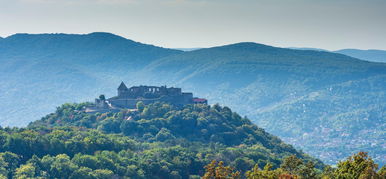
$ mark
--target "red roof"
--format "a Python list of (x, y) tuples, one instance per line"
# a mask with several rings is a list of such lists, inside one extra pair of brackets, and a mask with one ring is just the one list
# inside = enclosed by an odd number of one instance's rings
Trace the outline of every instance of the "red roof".
[(207, 100), (208, 99), (200, 98), (194, 98), (193, 101), (196, 102), (206, 102)]

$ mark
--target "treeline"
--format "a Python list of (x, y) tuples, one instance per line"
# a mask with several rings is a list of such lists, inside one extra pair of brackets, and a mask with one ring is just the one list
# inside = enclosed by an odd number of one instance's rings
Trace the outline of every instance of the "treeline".
[(96, 129), (105, 133), (121, 134), (142, 142), (167, 142), (185, 140), (191, 142), (197, 142), (205, 144), (213, 144), (217, 143), (228, 147), (239, 146), (258, 146), (277, 158), (281, 158), (287, 155), (294, 154), (307, 160), (314, 160), (318, 167), (323, 167), (322, 162), (315, 160), (303, 153), (298, 151), (290, 145), (284, 143), (279, 138), (268, 133), (262, 129), (251, 123), (249, 119), (242, 117), (227, 107), (222, 107), (216, 104), (212, 106), (206, 105), (188, 105), (183, 108), (178, 108), (168, 104), (162, 103), (156, 103), (148, 105), (139, 102), (137, 105), (137, 111), (129, 110), (122, 110), (119, 112), (112, 112), (91, 114), (83, 112), (84, 107), (88, 105), (87, 103), (81, 104), (65, 104), (57, 108), (57, 111), (29, 125), (29, 129), (38, 129), (42, 126), (54, 127), (61, 126), (73, 126), (85, 128)]
[[(178, 139), (150, 142), (146, 142), (138, 141), (122, 134), (107, 134), (98, 130), (75, 127), (55, 127), (51, 129), (41, 127), (38, 129), (13, 129), (7, 128), (0, 130), (0, 149), (1, 174), (10, 178), (16, 178), (24, 174), (29, 177), (58, 178), (81, 178), (94, 177), (101, 172), (109, 173), (112, 176), (120, 178), (127, 176), (137, 178), (190, 178), (204, 175), (204, 166), (214, 160), (222, 160), (240, 170), (245, 172), (251, 168), (257, 163), (263, 166), (267, 163), (271, 163), (277, 167), (281, 164), (281, 156), (273, 153), (260, 145), (243, 145), (231, 147), (218, 143), (205, 144), (200, 142), (193, 142), (183, 139)], [(96, 174), (93, 172), (100, 172)]]
[(316, 170), (312, 162), (304, 163), (304, 161), (293, 155), (284, 158), (283, 162), (280, 166), (280, 168), (272, 169), (272, 164), (266, 164), (262, 170), (257, 164), (253, 169), (252, 169), (244, 173), (244, 177), (241, 173), (230, 166), (225, 166), (221, 160), (219, 163), (213, 161), (205, 167), (206, 172), (202, 178), (205, 179), (239, 178), (256, 179), (382, 179), (386, 178), (386, 167), (384, 166), (378, 171), (378, 165), (370, 158), (366, 152), (360, 152), (349, 157), (345, 160), (339, 162), (336, 168), (332, 168), (331, 166), (326, 166), (323, 172)]
[(59, 178), (69, 178), (73, 175), (87, 171), (87, 175), (94, 175), (93, 172), (102, 170), (111, 174), (116, 177), (121, 177), (128, 176), (136, 178), (186, 178), (203, 175), (204, 171), (204, 166), (212, 160), (222, 160), (242, 171), (246, 171), (258, 162), (261, 166), (271, 161), (277, 167), (280, 163), (280, 157), (272, 153), (268, 150), (258, 145), (250, 146), (239, 146), (231, 147), (218, 143), (204, 144), (200, 142), (191, 142), (187, 140), (181, 139), (168, 140), (163, 142), (140, 142), (120, 134), (106, 134), (98, 130), (74, 127), (56, 127), (52, 129), (42, 127), (38, 130), (24, 129), (2, 129), (0, 135), (1, 142), (0, 146), (1, 166), (4, 166), (0, 170), (2, 175), (12, 179), (18, 176), (20, 172), (28, 167), (29, 177)]
[[(272, 164), (268, 163), (262, 168), (257, 164), (251, 169), (245, 172), (240, 172), (231, 165), (226, 167), (223, 161), (217, 162), (214, 160), (201, 169), (205, 169), (205, 173), (201, 175), (192, 175), (195, 171), (193, 163), (186, 162), (189, 160), (177, 147), (163, 150), (164, 158), (161, 163), (155, 162), (153, 154), (144, 154), (146, 158), (139, 159), (137, 155), (128, 149), (117, 153), (110, 151), (99, 151), (92, 155), (82, 154), (77, 154), (71, 157), (66, 154), (60, 154), (55, 156), (47, 155), (40, 158), (35, 155), (25, 163), (21, 164), (22, 157), (16, 154), (9, 152), (4, 152), (0, 153), (0, 178), (14, 178), (18, 179), (35, 178), (60, 178), (83, 179), (139, 178), (169, 178), (173, 179), (188, 178), (193, 179), (197, 178), (210, 179), (238, 179), (242, 178), (253, 179), (333, 179), (337, 178), (346, 179), (384, 179), (386, 176), (386, 169), (384, 165), (379, 171), (378, 166), (365, 152), (360, 152), (343, 161), (339, 162), (336, 168), (326, 166), (323, 171), (316, 169), (313, 162), (303, 163), (305, 162), (294, 155), (285, 157), (279, 168), (274, 169)], [(172, 164), (167, 161), (174, 161), (177, 160), (181, 165), (177, 166), (177, 162)]]
[[(324, 165), (319, 161), (295, 149), (290, 145), (284, 143), (278, 138), (269, 134), (262, 129), (251, 123), (248, 119), (233, 112), (228, 107), (201, 105), (191, 105), (179, 108), (163, 103), (158, 103), (147, 105), (139, 102), (136, 110), (122, 110), (118, 112), (97, 113), (93, 114), (83, 112), (88, 103), (78, 104), (65, 104), (57, 108), (56, 112), (48, 115), (40, 120), (32, 123), (27, 128), (0, 128), (0, 178), (88, 178), (92, 179), (107, 178), (198, 178), (202, 177), (217, 178), (224, 176), (236, 178), (271, 178), (290, 177), (307, 178), (336, 177), (334, 172), (342, 170), (338, 166), (338, 170)], [(349, 178), (354, 175), (341, 175), (345, 178)], [(218, 164), (211, 161), (223, 161)], [(353, 171), (349, 167), (346, 171)]]
[(148, 105), (139, 102), (137, 105), (137, 111), (129, 110), (122, 110), (119, 112), (113, 112), (90, 114), (83, 112), (84, 107), (88, 105), (87, 103), (79, 104), (65, 104), (57, 108), (57, 111), (29, 125), (30, 129), (37, 129), (43, 126), (53, 127), (62, 126), (73, 126), (94, 129), (107, 133), (121, 134), (132, 137), (136, 140), (143, 142), (158, 142), (186, 140), (190, 142), (199, 142), (205, 144), (212, 144), (216, 143), (230, 147), (237, 146), (249, 146), (258, 145), (259, 147), (280, 158), (287, 155), (294, 154), (307, 160), (313, 160), (319, 168), (323, 166), (322, 162), (315, 160), (303, 153), (298, 151), (290, 145), (284, 143), (279, 138), (268, 133), (255, 125), (246, 117), (242, 117), (227, 107), (222, 107), (216, 104), (212, 106), (206, 105), (188, 105), (183, 108), (178, 108), (168, 104), (162, 103), (156, 103)]

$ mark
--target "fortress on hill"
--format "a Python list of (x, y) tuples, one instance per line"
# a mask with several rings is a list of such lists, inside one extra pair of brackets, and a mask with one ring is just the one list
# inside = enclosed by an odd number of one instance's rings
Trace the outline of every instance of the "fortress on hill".
[(181, 106), (189, 104), (207, 104), (207, 100), (202, 98), (195, 98), (192, 93), (188, 92), (182, 92), (181, 88), (177, 88), (171, 87), (167, 88), (166, 86), (156, 87), (158, 86), (134, 86), (129, 88), (122, 82), (119, 86), (117, 90), (118, 93), (117, 96), (107, 99), (106, 100), (102, 94), (99, 99), (95, 99), (95, 106), (100, 109), (115, 108), (122, 108), (135, 109), (137, 102), (141, 101), (145, 104), (148, 104), (156, 102), (164, 102), (169, 103), (176, 106)]

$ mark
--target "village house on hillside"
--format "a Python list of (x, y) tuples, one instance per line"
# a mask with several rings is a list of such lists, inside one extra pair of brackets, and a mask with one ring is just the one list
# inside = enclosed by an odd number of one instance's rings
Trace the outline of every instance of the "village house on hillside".
[(199, 98), (193, 97), (193, 94), (189, 92), (182, 92), (181, 88), (168, 87), (164, 86), (159, 87), (155, 86), (135, 86), (128, 88), (122, 81), (117, 90), (118, 93), (117, 96), (106, 99), (101, 95), (102, 97), (95, 99), (95, 104), (96, 108), (101, 109), (116, 108), (120, 108), (135, 109), (137, 102), (141, 101), (145, 104), (148, 104), (156, 102), (164, 102), (169, 103), (176, 106), (183, 106), (189, 104), (207, 104), (207, 100), (203, 98)]

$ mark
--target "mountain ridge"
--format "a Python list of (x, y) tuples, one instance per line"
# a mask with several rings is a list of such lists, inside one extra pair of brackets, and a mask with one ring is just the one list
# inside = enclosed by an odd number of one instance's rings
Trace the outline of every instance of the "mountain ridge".
[(331, 52), (346, 55), (355, 58), (357, 58), (366, 61), (375, 62), (379, 62), (386, 63), (386, 52), (385, 50), (375, 49), (366, 49), (368, 50), (362, 49), (356, 49), (354, 48), (350, 49), (346, 49), (334, 50), (332, 51), (323, 49), (315, 48), (302, 48), (290, 47), (290, 49), (304, 50), (321, 51)]
[(343, 54), (347, 55), (361, 59), (369, 61), (386, 63), (386, 51), (384, 50), (370, 49), (366, 50), (356, 49), (341, 49), (343, 50), (334, 51), (334, 52)]
[[(89, 101), (102, 93), (111, 96), (117, 84), (126, 80), (128, 85), (138, 85), (143, 84), (179, 86), (188, 91), (192, 91), (214, 103), (221, 103), (251, 118), (255, 123), (299, 148), (328, 162), (342, 159), (350, 155), (350, 151), (366, 149), (366, 145), (374, 145), (373, 150), (368, 152), (378, 160), (382, 160), (386, 154), (385, 150), (381, 148), (384, 135), (380, 133), (379, 122), (385, 110), (386, 64), (366, 61), (335, 53), (285, 49), (250, 42), (234, 44), (185, 52), (160, 48), (131, 48), (111, 40), (94, 41), (90, 44), (76, 46), (76, 42), (69, 46), (69, 42), (58, 41), (56, 45), (43, 38), (44, 44), (49, 44), (50, 50), (42, 47), (34, 47), (32, 42), (13, 47), (12, 53), (7, 53), (11, 47), (4, 48), (4, 41), (0, 41), (0, 60), (2, 64), (0, 68), (0, 101), (1, 125), (25, 125), (30, 121), (54, 110), (56, 106), (68, 102), (76, 102)], [(316, 137), (319, 129), (333, 132), (325, 138), (335, 142), (321, 153), (313, 153), (314, 149), (323, 143), (311, 139)], [(271, 108), (263, 113), (256, 112), (268, 106), (280, 106), (280, 108)], [(295, 139), (303, 138), (304, 133), (310, 136), (300, 143)], [(347, 148), (339, 148), (339, 143), (348, 143)], [(355, 135), (354, 130), (362, 132), (362, 136)], [(42, 48), (36, 51), (28, 47)], [(285, 101), (297, 101), (289, 105)], [(349, 141), (360, 141), (352, 145)], [(270, 125), (269, 121), (274, 121), (275, 125)], [(345, 131), (340, 129), (349, 126)]]
[[(103, 83), (108, 84), (113, 76), (118, 76), (131, 75), (129, 73), (137, 70), (151, 61), (160, 57), (183, 52), (180, 51), (136, 43), (136, 42), (114, 35), (107, 33), (95, 33), (91, 34), (78, 35), (64, 34), (51, 34), (39, 35), (21, 34), (10, 37), (0, 42), (0, 61), (2, 65), (0, 68), (0, 73), (2, 80), (1, 88), (7, 91), (6, 95), (0, 96), (3, 102), (0, 106), (8, 112), (0, 112), (4, 115), (0, 116), (1, 125), (4, 125), (4, 120), (9, 121), (5, 123), (11, 124), (20, 117), (10, 117), (20, 110), (37, 118), (50, 110), (54, 110), (54, 105), (43, 101), (47, 100), (51, 101), (55, 101), (56, 104), (68, 102), (64, 98), (73, 102), (80, 100), (90, 99), (91, 95), (83, 95), (89, 93), (97, 93), (100, 89), (99, 83)], [(51, 99), (50, 95), (43, 96), (48, 92), (48, 94), (64, 93), (63, 99)], [(31, 110), (37, 105), (37, 113)], [(13, 103), (19, 101), (19, 107)], [(36, 100), (27, 97), (32, 95)], [(8, 107), (6, 110), (6, 106), (15, 106), (12, 108)], [(103, 39), (107, 37), (111, 40)], [(83, 84), (87, 86), (81, 86)]]
[[(253, 116), (253, 121), (288, 141), (292, 141), (302, 137), (303, 133), (310, 133), (316, 126), (333, 130), (344, 127), (343, 123), (336, 125), (333, 121), (339, 113), (352, 115), (339, 119), (345, 123), (361, 128), (337, 131), (333, 132), (341, 142), (347, 142), (351, 140), (345, 139), (344, 135), (350, 134), (358, 143), (366, 143), (364, 138), (355, 135), (355, 130), (368, 130), (381, 131), (383, 124), (378, 122), (385, 108), (384, 102), (372, 99), (385, 99), (383, 93), (386, 77), (386, 64), (366, 61), (336, 53), (307, 50), (294, 50), (282, 48), (277, 48), (251, 43), (243, 43), (202, 49), (159, 59), (148, 65), (141, 74), (156, 74), (164, 77), (172, 84), (194, 89), (199, 95), (220, 103), (225, 104), (249, 116)], [(375, 135), (374, 141), (378, 151), (377, 160), (382, 159), (385, 153), (381, 146), (383, 142), (382, 136)], [(370, 109), (367, 115), (378, 116), (365, 124), (360, 123), (362, 114), (358, 111), (366, 111), (366, 107)], [(316, 156), (325, 155), (331, 155), (327, 152), (338, 152), (335, 159), (330, 161), (343, 159), (348, 154), (340, 150), (332, 149)], [(260, 111), (268, 106), (283, 106), (279, 110), (273, 108), (262, 115), (254, 111)], [(329, 105), (329, 98), (333, 97), (329, 91), (338, 92), (339, 98)], [(367, 145), (358, 146), (354, 144), (348, 144), (349, 150), (356, 150)], [(321, 114), (322, 118), (312, 113), (317, 113), (317, 108), (327, 114)], [(367, 81), (374, 84), (365, 88), (361, 87)], [(365, 98), (362, 94), (367, 94), (368, 100), (358, 103), (357, 101)], [(351, 109), (342, 107), (351, 103), (356, 104)], [(294, 101), (298, 101), (292, 105), (286, 105), (286, 101)], [(350, 118), (354, 118), (356, 122), (350, 124)], [(304, 146), (302, 142), (297, 142), (296, 146)], [(371, 129), (374, 123), (379, 127)], [(306, 106), (310, 106), (314, 110), (308, 110)], [(326, 160), (331, 156), (320, 157)], [(298, 108), (307, 110), (301, 110), (290, 111)], [(150, 76), (147, 81), (156, 77)], [(366, 136), (373, 136), (367, 132)], [(357, 111), (351, 113), (347, 110)], [(336, 88), (343, 91), (335, 91)], [(363, 92), (357, 89), (363, 88)], [(322, 96), (316, 95), (321, 92)], [(305, 150), (312, 153), (311, 150)]]
[[(72, 56), (67, 55), (68, 54), (75, 56), (95, 51), (97, 54), (87, 58), (100, 59), (106, 58), (105, 54), (108, 54), (113, 57), (111, 53), (115, 53), (121, 58), (129, 58), (137, 63), (144, 63), (137, 59), (142, 59), (151, 60), (148, 58), (158, 58), (165, 55), (170, 55), (174, 53), (183, 53), (181, 51), (159, 47), (152, 45), (144, 44), (109, 33), (95, 32), (97, 33), (83, 34), (81, 35), (75, 34), (16, 34), (8, 37), (3, 40), (0, 50), (4, 52), (14, 52), (10, 55), (16, 55), (14, 54), (22, 55), (27, 52), (28, 57), (35, 55), (37, 53), (52, 54), (52, 51), (56, 51), (54, 55), (66, 55), (66, 57), (64, 58), (72, 59)], [(147, 54), (143, 54), (144, 49), (146, 48)], [(62, 50), (58, 52), (57, 48), (62, 48)], [(157, 54), (162, 52), (167, 54)], [(20, 48), (13, 48), (16, 46)], [(153, 57), (146, 57), (150, 55)]]

